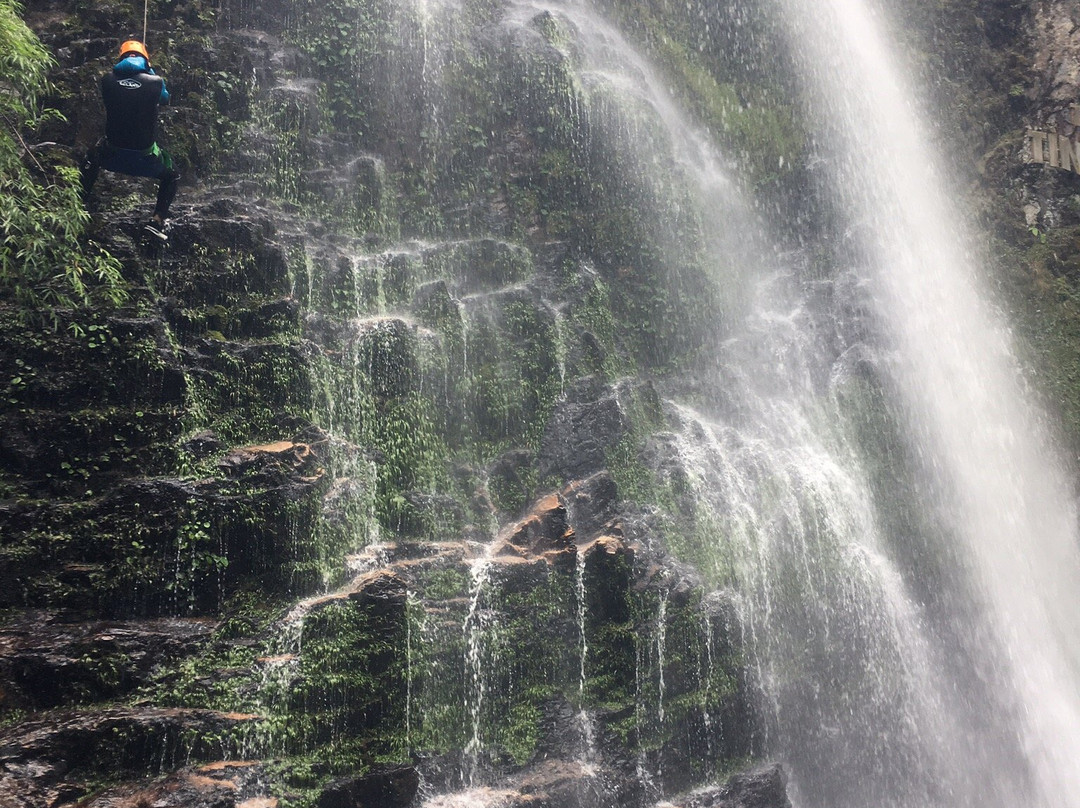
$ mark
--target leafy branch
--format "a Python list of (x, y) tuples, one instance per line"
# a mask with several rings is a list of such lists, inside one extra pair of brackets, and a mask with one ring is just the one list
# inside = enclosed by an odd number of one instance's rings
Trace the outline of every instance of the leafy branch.
[(25, 318), (57, 322), (57, 310), (75, 307), (98, 301), (117, 306), (127, 298), (119, 262), (102, 248), (85, 246), (80, 240), (90, 219), (80, 199), (78, 170), (68, 165), (44, 165), (24, 139), (22, 131), (35, 129), (45, 122), (61, 116), (56, 110), (41, 108), (41, 99), (50, 89), (48, 74), (56, 66), (53, 57), (21, 19), (21, 6), (14, 0), (0, 0), (0, 215), (0, 297), (13, 302)]

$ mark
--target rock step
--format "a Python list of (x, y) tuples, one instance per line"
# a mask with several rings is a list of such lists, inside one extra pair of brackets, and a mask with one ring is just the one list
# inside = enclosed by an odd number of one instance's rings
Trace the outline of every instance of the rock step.
[(181, 419), (178, 405), (166, 406), (136, 403), (128, 406), (113, 406), (71, 411), (25, 408), (0, 414), (0, 457), (8, 470), (18, 472), (22, 480), (50, 480), (53, 486), (73, 487), (81, 492), (91, 486), (100, 491), (118, 477), (163, 473), (175, 465), (175, 444), (181, 434)]
[(792, 808), (787, 793), (787, 779), (785, 770), (778, 764), (773, 764), (732, 775), (725, 784), (703, 790), (681, 800), (673, 800), (671, 804), (672, 808)]
[[(225, 746), (242, 734), (246, 725), (252, 725), (258, 716), (202, 710), (149, 708), (111, 708), (90, 712), (50, 713), (0, 730), (0, 803), (7, 808), (26, 808), (73, 803), (88, 791), (87, 784), (103, 777), (139, 777), (145, 772), (174, 770), (190, 760), (219, 758)], [(101, 808), (111, 803), (99, 802)]]
[(158, 666), (171, 664), (196, 652), (211, 634), (216, 624), (213, 620), (172, 618), (141, 620), (100, 620), (71, 622), (56, 612), (41, 610), (26, 610), (9, 617), (0, 630), (0, 713), (12, 710), (38, 710), (111, 699), (133, 690), (146, 682)]
[(126, 783), (106, 789), (79, 803), (79, 808), (122, 808), (126, 806), (153, 806), (157, 808), (278, 808), (279, 800), (267, 793), (265, 768), (260, 761), (218, 761), (192, 769), (183, 769), (148, 785), (144, 782)]
[[(300, 515), (312, 521), (324, 506), (323, 496), (329, 485), (325, 472), (329, 440), (322, 431), (309, 429), (280, 442), (237, 449), (223, 458), (211, 478), (121, 477), (106, 490), (83, 495), (0, 503), (0, 528), (8, 538), (0, 560), (0, 576), (15, 585), (0, 589), (0, 606), (49, 606), (93, 614), (136, 614), (150, 616), (215, 612), (223, 596), (253, 576), (263, 586), (300, 594), (313, 591), (321, 584), (322, 553), (344, 553), (349, 536), (327, 535), (320, 541), (296, 541), (298, 526), (282, 509), (282, 502), (302, 502), (307, 510)], [(212, 434), (190, 439), (199, 454), (212, 455), (223, 447)], [(176, 564), (178, 549), (194, 556), (197, 569)], [(280, 444), (289, 449), (272, 452)]]

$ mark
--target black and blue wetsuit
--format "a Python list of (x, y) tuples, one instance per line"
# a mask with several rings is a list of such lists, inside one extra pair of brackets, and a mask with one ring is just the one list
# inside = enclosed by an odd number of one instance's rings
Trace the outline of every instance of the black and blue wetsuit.
[(129, 55), (114, 66), (111, 72), (101, 77), (101, 91), (106, 111), (106, 135), (87, 154), (81, 169), (83, 195), (88, 197), (100, 168), (133, 176), (159, 179), (159, 188), (154, 214), (164, 220), (176, 192), (179, 176), (174, 169), (171, 156), (156, 143), (157, 110), (159, 105), (168, 104), (169, 94), (163, 79), (156, 75), (143, 56)]

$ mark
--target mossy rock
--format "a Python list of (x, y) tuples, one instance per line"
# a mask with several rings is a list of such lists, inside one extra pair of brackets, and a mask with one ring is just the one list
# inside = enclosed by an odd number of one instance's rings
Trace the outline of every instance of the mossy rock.
[(532, 253), (525, 247), (492, 239), (481, 239), (443, 244), (425, 252), (423, 256), (425, 271), (431, 277), (445, 279), (458, 295), (495, 290), (525, 280), (533, 273)]

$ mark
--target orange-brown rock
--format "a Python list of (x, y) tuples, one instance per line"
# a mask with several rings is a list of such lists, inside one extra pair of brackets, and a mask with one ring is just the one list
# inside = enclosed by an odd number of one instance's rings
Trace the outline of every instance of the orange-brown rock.
[(231, 449), (218, 463), (218, 467), (227, 474), (235, 476), (271, 475), (288, 475), (310, 482), (321, 478), (326, 473), (316, 447), (325, 444), (325, 438), (317, 432), (312, 437), (317, 439), (315, 443), (298, 440), (285, 440)]
[(578, 552), (584, 554), (587, 558), (594, 553), (601, 553), (612, 556), (624, 553), (632, 553), (632, 549), (627, 544), (621, 535), (603, 534), (591, 540), (578, 545)]
[(500, 544), (495, 556), (527, 558), (543, 557), (553, 561), (556, 556), (574, 553), (574, 532), (569, 523), (567, 509), (560, 495), (553, 493), (539, 499), (523, 519), (504, 528), (496, 540)]

